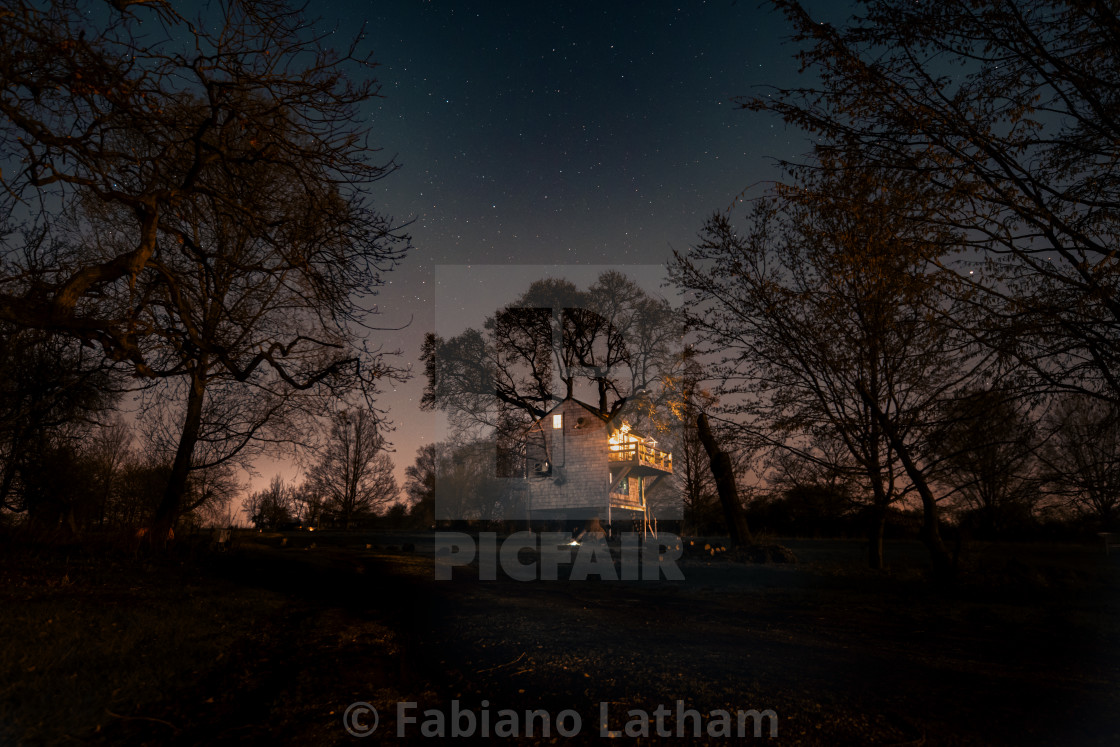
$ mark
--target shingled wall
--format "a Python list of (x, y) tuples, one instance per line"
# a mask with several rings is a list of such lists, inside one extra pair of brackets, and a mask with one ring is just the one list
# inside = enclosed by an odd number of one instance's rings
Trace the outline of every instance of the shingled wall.
[[(607, 458), (608, 427), (604, 421), (574, 400), (565, 400), (541, 421), (543, 433), (552, 457), (552, 475), (543, 478), (531, 477), (529, 481), (530, 505), (533, 511), (596, 508), (606, 510), (609, 481), (609, 466)], [(563, 428), (558, 430), (552, 428), (552, 414), (563, 414)], [(575, 427), (580, 417), (584, 420), (582, 427)]]

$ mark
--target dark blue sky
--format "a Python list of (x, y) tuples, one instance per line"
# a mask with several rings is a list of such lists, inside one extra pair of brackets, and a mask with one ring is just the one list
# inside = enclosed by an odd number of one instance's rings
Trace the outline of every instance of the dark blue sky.
[(616, 261), (648, 262), (651, 254), (688, 241), (711, 210), (723, 206), (754, 179), (766, 176), (765, 153), (789, 151), (794, 136), (771, 118), (735, 110), (730, 99), (778, 78), (788, 80), (794, 67), (774, 12), (727, 1), (679, 8), (670, 3), (354, 3), (340, 18), (346, 28), (365, 20), (385, 91), (374, 121), (381, 144), (405, 166), (385, 184), (384, 205), (397, 215), (417, 218), (416, 234), (424, 260), (587, 262), (605, 255)]
[[(415, 363), (423, 334), (434, 329), (436, 265), (664, 265), (674, 248), (684, 250), (712, 211), (725, 209), (745, 190), (776, 175), (771, 159), (806, 151), (805, 137), (770, 116), (737, 110), (731, 99), (794, 80), (798, 69), (783, 18), (754, 2), (644, 2), (473, 3), (469, 2), (338, 2), (315, 9), (342, 38), (365, 26), (384, 97), (371, 113), (375, 140), (402, 168), (379, 184), (378, 207), (401, 221), (412, 221), (413, 251), (379, 295), (382, 326), (408, 328), (372, 338)], [(422, 375), (386, 395), (383, 401), (398, 428), (393, 435), (399, 472), (414, 459), (416, 447), (436, 436), (433, 417), (417, 408), (424, 381)], [(496, 280), (464, 298), (458, 287), (442, 290), (462, 305), (462, 325), (474, 325), (525, 289), (520, 271), (516, 283)], [(819, 1), (826, 20), (841, 21), (848, 12)]]

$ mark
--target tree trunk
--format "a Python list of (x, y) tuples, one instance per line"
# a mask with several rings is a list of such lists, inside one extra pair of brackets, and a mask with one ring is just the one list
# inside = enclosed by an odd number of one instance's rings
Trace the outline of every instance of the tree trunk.
[[(883, 539), (889, 503), (887, 490), (884, 490), (877, 457), (873, 457), (874, 461), (869, 472), (873, 493), (873, 502), (869, 516), (868, 531), (868, 561), (870, 569), (881, 570), (885, 567), (883, 545)], [(877, 436), (874, 443), (878, 443)]]
[(861, 383), (857, 383), (858, 392), (880, 425), (889, 442), (898, 456), (907, 474), (920, 496), (923, 507), (923, 523), (920, 535), (930, 555), (934, 577), (941, 581), (951, 581), (955, 575), (955, 568), (951, 557), (940, 536), (937, 503), (922, 472), (910, 456), (909, 449), (897, 432), (895, 425), (869, 395)]
[(935, 578), (945, 581), (951, 581), (955, 575), (955, 567), (951, 557), (940, 535), (938, 512), (936, 502), (924, 480), (917, 487), (923, 503), (923, 523), (921, 534), (923, 540), (930, 554)]
[(152, 541), (165, 542), (180, 512), (188, 478), (194, 449), (199, 437), (201, 425), (205, 392), (205, 382), (197, 367), (192, 374), (184, 421), (171, 473), (162, 498), (152, 523), (151, 534)]
[(868, 567), (874, 570), (882, 570), (885, 566), (883, 546), (883, 538), (889, 502), (888, 491), (884, 486), (883, 469), (880, 461), (878, 448), (882, 438), (881, 427), (878, 420), (872, 416), (868, 455), (867, 472), (873, 491), (873, 503), (869, 518), (868, 533)]
[(936, 501), (922, 473), (910, 457), (909, 450), (897, 435), (893, 428), (885, 428), (886, 433), (891, 440), (903, 466), (922, 499), (923, 511), (923, 524), (921, 530), (921, 538), (929, 551), (935, 579), (949, 582), (955, 575), (955, 568), (951, 557), (940, 536), (938, 509)]
[(705, 413), (699, 413), (697, 420), (699, 437), (709, 457), (711, 468), (727, 524), (731, 543), (736, 546), (745, 546), (753, 543), (738, 496), (734, 473), (730, 457), (727, 453), (720, 449), (712, 434)]

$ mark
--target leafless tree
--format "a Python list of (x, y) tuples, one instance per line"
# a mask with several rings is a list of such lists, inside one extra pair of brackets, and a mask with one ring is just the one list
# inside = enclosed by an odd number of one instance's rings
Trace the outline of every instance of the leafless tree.
[(414, 463), (406, 468), (406, 480), (404, 490), (411, 504), (409, 511), (412, 522), (420, 527), (430, 528), (435, 520), (437, 477), (440, 457), (446, 450), (447, 446), (445, 442), (425, 444), (418, 448)]
[(309, 478), (324, 498), (324, 510), (335, 516), (344, 527), (349, 527), (360, 515), (372, 513), (396, 501), (399, 495), (399, 489), (394, 476), (392, 460), (386, 450), (387, 445), (378, 428), (377, 418), (366, 409), (342, 409), (331, 416), (329, 434), (318, 463), (310, 470)]
[(699, 415), (714, 409), (718, 401), (714, 394), (703, 386), (704, 372), (690, 347), (682, 353), (673, 369), (662, 373), (664, 408), (658, 408), (670, 416), (655, 420), (658, 430), (671, 436), (673, 457), (673, 479), (680, 497), (680, 505), (685, 532), (696, 533), (721, 522), (717, 519), (722, 513), (708, 456), (695, 426)]
[(813, 135), (819, 160), (844, 153), (851, 168), (901, 171), (913, 175), (938, 197), (909, 215), (932, 230), (953, 232), (973, 252), (948, 257), (937, 246), (929, 258), (955, 270), (959, 288), (986, 312), (967, 319), (974, 337), (1032, 370), (1047, 389), (1071, 389), (1116, 400), (1120, 397), (1120, 268), (1115, 257), (1120, 225), (1120, 113), (1117, 80), (1120, 75), (1120, 20), (1114, 3), (1076, 0), (1003, 0), (981, 4), (966, 0), (871, 1), (861, 5), (861, 14), (839, 28), (816, 21), (798, 0), (773, 0), (790, 21), (803, 67), (816, 75), (803, 87), (775, 90), (741, 100), (746, 108), (773, 112)]
[(1115, 531), (1120, 528), (1120, 417), (1115, 406), (1085, 396), (1067, 395), (1058, 399), (1045, 424), (1048, 431), (1040, 451), (1047, 491), (1072, 508), (1075, 513), (1088, 518), (1099, 531)]
[[(0, 23), (0, 67), (5, 70), (0, 98), (0, 142), (22, 160), (4, 170), (7, 212), (19, 210), (35, 225), (56, 227), (31, 267), (22, 246), (9, 246), (0, 280), (0, 318), (25, 326), (54, 329), (97, 344), (145, 378), (182, 380), (185, 406), (169, 480), (154, 519), (160, 537), (180, 512), (189, 472), (230, 460), (255, 439), (274, 437), (266, 429), (290, 405), (293, 391), (337, 393), (362, 386), (371, 397), (377, 381), (395, 370), (357, 334), (371, 311), (367, 299), (407, 246), (407, 239), (370, 205), (370, 186), (395, 168), (369, 143), (369, 125), (360, 108), (379, 93), (369, 58), (359, 55), (360, 37), (340, 53), (327, 46), (328, 34), (282, 0), (213, 2), (197, 21), (188, 22), (167, 3), (107, 3), (66, 0), (48, 6), (17, 0)], [(216, 442), (224, 437), (225, 451), (195, 459), (195, 445)]]
[(428, 379), (422, 406), (445, 411), (465, 429), (481, 426), (484, 430), (504, 425), (504, 419), (522, 422), (539, 418), (567, 396), (579, 394), (585, 386), (601, 412), (608, 414), (634, 393), (653, 385), (679, 341), (680, 326), (667, 302), (650, 296), (622, 273), (608, 271), (585, 291), (565, 280), (549, 279), (535, 282), (516, 301), (486, 320), (482, 330), (471, 329), (449, 340), (430, 335), (423, 353)]
[(941, 322), (955, 310), (945, 307), (936, 274), (923, 259), (929, 237), (904, 218), (922, 192), (906, 176), (887, 171), (868, 173), (839, 170), (818, 172), (756, 204), (748, 231), (740, 236), (726, 215), (714, 215), (697, 245), (686, 254), (678, 254), (670, 270), (673, 280), (688, 293), (687, 316), (709, 352), (722, 360), (713, 373), (725, 382), (720, 391), (726, 415), (755, 437), (789, 448), (822, 428), (839, 439), (863, 472), (877, 516), (870, 529), (872, 565), (881, 565), (882, 519), (894, 496), (894, 475), (904, 473), (923, 504), (924, 536), (937, 574), (952, 575), (951, 561), (939, 534), (938, 500), (931, 478), (927, 440), (939, 403), (985, 369), (950, 325)]
[(246, 499), (243, 509), (253, 524), (259, 528), (275, 528), (291, 520), (293, 511), (292, 490), (280, 475), (275, 475), (268, 487), (250, 494)]
[(602, 274), (584, 291), (569, 281), (553, 278), (536, 281), (514, 302), (485, 320), (482, 330), (472, 328), (448, 340), (429, 334), (422, 353), (428, 380), (421, 407), (444, 411), (462, 443), (494, 439), (498, 476), (519, 476), (523, 465), (526, 432), (530, 425), (567, 396), (584, 397), (604, 415), (611, 415), (640, 395), (651, 401), (644, 390), (658, 388), (658, 378), (671, 363), (673, 350), (680, 345), (680, 323), (667, 301), (653, 297), (620, 272), (609, 271)]
[(182, 511), (185, 518), (195, 526), (209, 526), (226, 523), (233, 500), (244, 491), (245, 485), (239, 478), (239, 470), (230, 464), (221, 464), (194, 471), (190, 474), (183, 497)]
[(1039, 497), (1039, 485), (1037, 465), (1037, 430), (1034, 415), (1019, 393), (1008, 389), (988, 388), (963, 392), (944, 405), (943, 426), (931, 441), (931, 446), (940, 458), (943, 480), (953, 488), (964, 508), (964, 514), (974, 514), (976, 528), (987, 537), (997, 536), (1028, 522)]
[(104, 526), (125, 465), (130, 455), (133, 438), (132, 426), (118, 414), (94, 430), (90, 437), (89, 445), (86, 450), (86, 458), (90, 460), (95, 480), (94, 488), (97, 493), (97, 512), (96, 519), (98, 526)]
[(324, 497), (319, 487), (311, 480), (306, 480), (292, 488), (293, 511), (297, 520), (306, 525), (318, 528), (321, 524), (324, 508)]
[[(0, 93), (0, 139), (5, 153), (19, 154), (3, 171), (6, 215), (21, 210), (40, 223), (51, 223), (79, 202), (94, 202), (125, 217), (115, 229), (127, 239), (107, 256), (64, 257), (27, 287), (26, 267), (6, 266), (0, 289), (0, 317), (25, 326), (59, 329), (99, 342), (115, 356), (132, 361), (141, 373), (148, 364), (139, 343), (147, 328), (137, 319), (147, 300), (134, 292), (127, 307), (107, 307), (94, 301), (111, 286), (134, 286), (141, 274), (160, 274), (148, 264), (161, 253), (161, 243), (190, 239), (189, 229), (166, 217), (201, 197), (223, 215), (283, 248), (289, 225), (273, 226), (276, 202), (295, 201), (306, 213), (351, 214), (349, 231), (339, 226), (339, 243), (384, 238), (384, 222), (370, 224), (363, 189), (392, 170), (392, 164), (376, 162), (359, 107), (379, 93), (370, 58), (358, 56), (360, 37), (339, 54), (326, 45), (327, 31), (312, 32), (304, 14), (281, 0), (247, 0), (213, 3), (214, 14), (191, 21), (180, 16), (169, 2), (122, 3), (105, 0), (64, 0), (47, 4), (16, 0), (6, 6), (0, 26), (0, 66), (5, 72)], [(274, 190), (247, 183), (230, 190), (230, 169), (264, 163), (289, 177)], [(349, 262), (336, 269), (340, 274), (354, 271)], [(275, 362), (277, 350), (262, 359)]]

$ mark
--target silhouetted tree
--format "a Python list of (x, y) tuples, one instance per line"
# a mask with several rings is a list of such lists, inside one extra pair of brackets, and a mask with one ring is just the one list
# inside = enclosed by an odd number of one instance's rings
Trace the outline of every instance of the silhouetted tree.
[(1120, 121), (1116, 80), (1120, 74), (1120, 23), (1113, 3), (1066, 0), (975, 2), (968, 0), (869, 0), (860, 14), (840, 28), (816, 21), (797, 0), (773, 0), (792, 24), (801, 62), (816, 78), (804, 87), (775, 90), (741, 100), (746, 108), (774, 112), (814, 136), (817, 154), (842, 154), (849, 167), (913, 174), (935, 198), (906, 216), (926, 226), (919, 231), (948, 231), (987, 261), (978, 273), (976, 262), (951, 263), (935, 243), (927, 258), (958, 269), (957, 289), (985, 307), (983, 315), (965, 317), (975, 338), (1028, 366), (1047, 387), (1071, 388), (1115, 400), (1120, 398), (1120, 269), (1114, 257), (1120, 226)]
[(112, 372), (103, 366), (101, 356), (69, 339), (38, 331), (17, 329), (5, 324), (0, 339), (0, 509), (25, 511), (32, 494), (53, 503), (50, 486), (35, 487), (32, 483), (40, 479), (58, 480), (44, 460), (47, 452), (54, 452), (68, 463), (80, 459), (78, 443), (115, 402), (120, 392)]
[[(813, 534), (833, 534), (844, 533), (857, 526), (867, 532), (869, 540), (868, 564), (874, 568), (880, 568), (883, 560), (882, 536), (885, 530), (887, 511), (875, 504), (874, 492), (868, 497), (866, 472), (853, 458), (841, 438), (823, 427), (813, 431), (798, 449), (774, 448), (769, 453), (767, 480), (770, 488), (768, 497), (758, 511), (771, 523), (771, 530)], [(903, 497), (898, 478), (888, 466), (884, 479), (884, 492), (887, 508)]]
[(1039, 452), (1042, 461), (1047, 490), (1102, 531), (1117, 531), (1120, 527), (1120, 417), (1115, 406), (1085, 396), (1065, 395), (1056, 401), (1045, 425), (1049, 431)]
[(699, 243), (686, 254), (678, 253), (670, 271), (674, 281), (689, 293), (686, 315), (710, 353), (721, 357), (715, 373), (725, 381), (720, 391), (727, 413), (759, 438), (784, 441), (796, 449), (796, 440), (825, 429), (843, 442), (852, 459), (863, 469), (877, 515), (871, 522), (872, 565), (881, 565), (882, 519), (891, 500), (894, 463), (921, 499), (925, 521), (923, 533), (937, 575), (952, 575), (951, 561), (939, 534), (938, 508), (925, 441), (939, 403), (983, 370), (982, 361), (969, 356), (967, 344), (943, 318), (956, 312), (946, 303), (924, 259), (927, 243), (941, 238), (926, 236), (905, 215), (920, 207), (921, 188), (904, 175), (878, 171), (860, 173), (840, 170), (806, 174), (798, 185), (782, 188), (756, 205), (748, 233), (740, 236), (724, 214), (711, 218)]
[(308, 479), (292, 488), (293, 509), (296, 519), (302, 523), (314, 527), (320, 527), (323, 516), (325, 499), (320, 487), (312, 480)]
[(406, 528), (409, 521), (409, 508), (405, 504), (399, 503), (393, 503), (385, 512), (383, 517), (387, 525), (394, 529), (401, 529)]
[(519, 495), (499, 473), (493, 456), (496, 447), (494, 439), (477, 439), (465, 442), (443, 442), (436, 464), (436, 487), (438, 500), (435, 506), (437, 519), (469, 519), (492, 521), (524, 515), (524, 507), (517, 502)]
[[(45, 210), (34, 219), (71, 241), (51, 241), (30, 286), (19, 262), (5, 265), (0, 284), (0, 317), (25, 326), (57, 329), (97, 343), (145, 377), (183, 380), (184, 412), (169, 479), (154, 517), (156, 537), (180, 514), (190, 471), (219, 465), (262, 436), (287, 405), (292, 391), (365, 389), (372, 396), (376, 380), (394, 372), (350, 327), (368, 316), (367, 299), (408, 243), (369, 203), (371, 184), (394, 170), (368, 142), (369, 126), (359, 109), (378, 94), (369, 59), (330, 50), (302, 12), (279, 0), (215, 3), (197, 23), (184, 21), (168, 3), (114, 4), (114, 8), (72, 0), (42, 6), (20, 0), (0, 25), (0, 68), (5, 70), (0, 98), (0, 141), (22, 157), (22, 167), (7, 177), (6, 199), (26, 199), (40, 192)], [(226, 451), (193, 458), (200, 441), (215, 451), (223, 438)], [(140, 35), (143, 21), (162, 29)]]
[[(657, 387), (659, 375), (671, 365), (673, 352), (680, 344), (680, 324), (668, 302), (650, 295), (622, 273), (607, 270), (586, 291), (563, 279), (536, 280), (515, 302), (486, 319), (481, 330), (471, 328), (449, 340), (429, 334), (422, 353), (428, 380), (421, 407), (445, 412), (461, 444), (488, 441), (494, 443), (494, 478), (523, 477), (529, 426), (567, 397), (583, 398), (605, 416), (616, 414), (626, 403), (649, 397), (647, 389)], [(515, 500), (495, 485), (486, 505), (514, 506)], [(638, 426), (642, 409), (634, 408), (631, 425)], [(436, 518), (446, 518), (442, 501)], [(478, 507), (485, 516), (493, 509)]]
[(292, 489), (280, 475), (275, 475), (267, 488), (250, 494), (245, 501), (244, 510), (255, 527), (260, 528), (275, 528), (291, 521), (293, 512)]
[(104, 526), (111, 510), (111, 505), (118, 489), (121, 476), (130, 454), (133, 437), (132, 428), (119, 414), (92, 430), (85, 453), (90, 465), (94, 479), (91, 489), (95, 491), (97, 498), (97, 510), (96, 521), (99, 526)]
[(144, 525), (149, 525), (168, 478), (169, 467), (148, 449), (138, 450), (131, 453), (123, 466), (107, 513), (112, 523), (121, 527), (134, 528)]
[(387, 444), (379, 431), (376, 417), (366, 409), (342, 410), (331, 416), (328, 436), (319, 460), (310, 470), (308, 478), (324, 499), (324, 511), (336, 517), (343, 527), (348, 527), (359, 515), (371, 513), (396, 501), (400, 493), (393, 471), (392, 461), (386, 450)]
[(715, 407), (717, 400), (713, 394), (702, 386), (704, 372), (690, 347), (681, 354), (677, 367), (662, 376), (666, 408), (672, 417), (658, 423), (659, 429), (672, 433), (673, 476), (680, 498), (684, 531), (694, 533), (716, 531), (714, 527), (724, 525), (723, 513), (710, 464), (710, 458), (700, 438), (697, 426), (699, 415)]
[(435, 503), (438, 462), (441, 444), (428, 443), (418, 448), (414, 463), (405, 469), (406, 481), (404, 489), (411, 504), (410, 515), (419, 519), (421, 526), (430, 527), (435, 518)]
[(608, 415), (635, 393), (653, 385), (675, 347), (679, 345), (679, 326), (668, 302), (650, 296), (623, 274), (609, 270), (584, 292), (568, 281), (553, 279), (537, 281), (511, 305), (486, 319), (482, 330), (470, 329), (450, 340), (428, 335), (423, 354), (428, 380), (422, 404), (425, 408), (445, 411), (459, 429), (496, 429), (501, 437), (539, 418), (566, 397), (580, 394), (585, 386), (601, 412)]
[(993, 387), (960, 394), (945, 405), (943, 415), (944, 423), (930, 444), (942, 461), (943, 480), (955, 488), (968, 512), (977, 518), (980, 533), (989, 537), (1000, 535), (1028, 520), (1039, 495), (1035, 449), (1036, 445), (1035, 422), (1015, 392)]
[(211, 526), (228, 524), (227, 520), (233, 499), (244, 491), (244, 486), (238, 479), (238, 469), (227, 462), (192, 471), (189, 477), (183, 497), (182, 514), (196, 526)]
[(709, 457), (709, 464), (731, 541), (734, 545), (741, 546), (750, 544), (752, 540), (738, 492), (732, 460), (729, 454), (720, 447), (713, 437), (706, 413), (700, 412), (697, 416), (697, 430), (698, 438)]
[[(282, 0), (250, 0), (216, 3), (198, 20), (185, 19), (165, 0), (136, 3), (90, 0), (62, 0), (45, 5), (29, 0), (14, 0), (6, 5), (0, 29), (0, 143), (6, 153), (20, 154), (20, 166), (3, 172), (5, 212), (17, 201), (43, 206), (38, 222), (55, 225), (68, 206), (93, 203), (126, 216), (117, 228), (128, 240), (106, 256), (68, 257), (29, 288), (21, 288), (18, 275), (5, 275), (0, 296), (0, 317), (21, 325), (64, 330), (101, 343), (116, 356), (130, 359), (142, 373), (147, 361), (138, 343), (147, 330), (136, 319), (148, 299), (135, 293), (126, 307), (89, 303), (113, 285), (132, 286), (142, 274), (160, 274), (149, 265), (162, 241), (190, 238), (180, 227), (170, 226), (171, 236), (161, 236), (166, 215), (200, 197), (217, 205), (217, 210), (263, 236), (274, 235), (270, 211), (258, 215), (254, 208), (279, 202), (309, 203), (328, 214), (362, 211), (364, 187), (390, 172), (393, 166), (375, 162), (361, 105), (379, 94), (369, 57), (355, 56), (360, 37), (339, 53), (325, 45), (330, 32), (314, 32), (305, 15)], [(279, 190), (229, 189), (230, 168), (266, 163), (293, 178)], [(385, 238), (377, 230), (363, 239)], [(339, 232), (340, 242), (354, 236)]]

